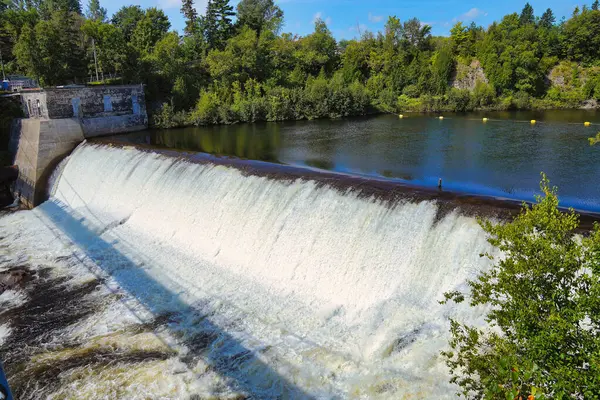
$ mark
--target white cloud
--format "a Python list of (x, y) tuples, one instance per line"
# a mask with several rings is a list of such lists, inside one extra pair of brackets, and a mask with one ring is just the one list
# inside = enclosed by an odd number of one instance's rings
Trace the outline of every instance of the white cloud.
[(383, 16), (374, 15), (370, 12), (369, 11), (368, 18), (368, 19), (370, 22), (377, 23), (381, 22), (384, 18)]
[(453, 22), (464, 21), (473, 21), (479, 18), (480, 17), (489, 15), (488, 14), (488, 13), (480, 9), (476, 8), (471, 8), (470, 10), (463, 14), (453, 19)]
[(332, 21), (333, 20), (329, 17), (324, 17), (323, 13), (320, 11), (316, 13), (315, 14), (313, 18), (313, 23), (320, 19), (325, 21), (326, 25), (330, 25)]

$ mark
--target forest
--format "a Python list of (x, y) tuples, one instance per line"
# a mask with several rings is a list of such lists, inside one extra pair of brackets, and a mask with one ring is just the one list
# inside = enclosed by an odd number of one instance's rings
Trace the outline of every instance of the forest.
[(22, 74), (36, 78), (43, 87), (73, 83), (99, 84), (142, 83), (146, 85), (147, 100), (153, 124), (162, 127), (203, 124), (330, 118), (380, 113), (522, 109), (597, 108), (600, 101), (600, 14), (598, 1), (575, 8), (569, 18), (557, 19), (550, 8), (537, 14), (528, 2), (520, 12), (507, 15), (487, 27), (457, 22), (446, 37), (432, 36), (431, 27), (414, 18), (403, 21), (390, 15), (382, 32), (363, 32), (354, 40), (336, 40), (325, 21), (316, 19), (313, 33), (303, 36), (283, 32), (284, 12), (271, 0), (241, 0), (235, 8), (226, 0), (210, 0), (203, 16), (198, 14), (192, 0), (183, 0), (181, 10), (186, 24), (183, 32), (172, 31), (169, 19), (161, 9), (128, 5), (109, 17), (98, 0), (91, 0), (84, 6), (77, 0), (0, 0), (0, 45), (7, 74)]

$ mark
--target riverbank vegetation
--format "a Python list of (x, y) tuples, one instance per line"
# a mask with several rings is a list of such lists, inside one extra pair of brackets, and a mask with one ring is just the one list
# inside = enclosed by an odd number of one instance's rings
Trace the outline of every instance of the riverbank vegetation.
[(536, 14), (528, 3), (519, 13), (508, 14), (488, 27), (456, 22), (447, 38), (432, 36), (431, 27), (414, 18), (403, 21), (393, 15), (389, 17), (382, 32), (362, 32), (353, 40), (336, 40), (323, 19), (316, 19), (313, 32), (305, 37), (283, 32), (283, 11), (271, 0), (241, 0), (235, 9), (227, 0), (210, 0), (204, 16), (198, 15), (192, 0), (183, 0), (181, 11), (187, 21), (183, 33), (174, 32), (166, 15), (159, 9), (124, 6), (110, 18), (97, 0), (90, 0), (84, 10), (78, 0), (44, 0), (33, 2), (2, 0), (0, 4), (0, 44), (8, 72), (29, 74), (46, 86), (75, 82), (146, 83), (148, 103), (156, 125), (166, 127), (193, 124), (233, 123), (243, 121), (331, 118), (382, 112), (467, 111), (477, 109), (517, 109), (597, 107), (600, 97), (600, 17), (598, 1), (574, 10), (570, 18), (557, 21), (551, 8)]
[(600, 392), (600, 295), (600, 225), (596, 224), (589, 234), (576, 236), (580, 217), (572, 211), (564, 213), (559, 210), (557, 192), (544, 176), (541, 185), (544, 196), (537, 197), (537, 203), (531, 207), (524, 207), (520, 215), (505, 225), (482, 221), (481, 225), (489, 236), (489, 242), (503, 253), (503, 257), (486, 256), (495, 261), (494, 267), (469, 283), (469, 293), (454, 292), (446, 294), (447, 300), (464, 301), (466, 296), (471, 305), (488, 307), (487, 317), (490, 327), (483, 329), (452, 320), (450, 349), (444, 355), (453, 375), (452, 381), (458, 384), (464, 397), (475, 399), (597, 399)]

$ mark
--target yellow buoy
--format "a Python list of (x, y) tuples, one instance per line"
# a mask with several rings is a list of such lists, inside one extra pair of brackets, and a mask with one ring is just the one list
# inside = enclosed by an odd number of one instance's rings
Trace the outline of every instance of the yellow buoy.
[(488, 120), (488, 118), (483, 118), (483, 122), (487, 122)]
[(531, 120), (531, 122), (530, 120), (531, 124), (535, 124), (536, 122), (536, 120)]
[(584, 122), (584, 126), (588, 127), (592, 124), (590, 122)]
[(442, 120), (445, 118), (443, 116), (439, 116), (439, 119)]
[(399, 118), (401, 119), (405, 117), (401, 114), (399, 114)]

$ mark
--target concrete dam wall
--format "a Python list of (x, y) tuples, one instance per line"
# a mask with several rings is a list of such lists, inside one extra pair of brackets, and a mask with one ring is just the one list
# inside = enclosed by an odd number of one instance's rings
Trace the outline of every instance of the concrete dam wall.
[(12, 127), (10, 148), (14, 158), (14, 162), (19, 168), (19, 177), (14, 187), (14, 194), (28, 207), (33, 207), (45, 200), (47, 183), (49, 176), (59, 162), (63, 159), (80, 143), (88, 138), (146, 129), (148, 125), (143, 85), (124, 85), (122, 86), (78, 87), (43, 89), (21, 93), (21, 102), (25, 117), (14, 122)]

